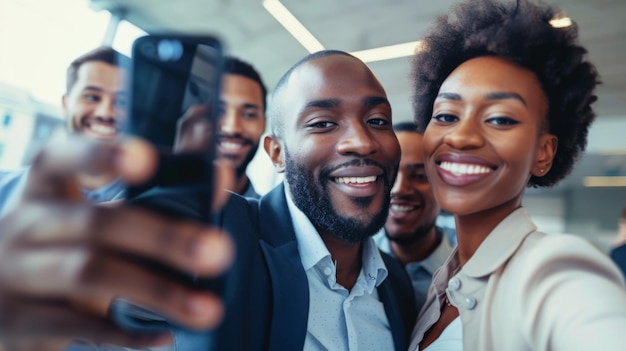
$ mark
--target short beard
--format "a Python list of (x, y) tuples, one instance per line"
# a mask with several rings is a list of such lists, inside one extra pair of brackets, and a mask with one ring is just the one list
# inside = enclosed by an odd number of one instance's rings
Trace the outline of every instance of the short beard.
[[(319, 179), (315, 179), (313, 173), (303, 166), (297, 164), (291, 157), (285, 147), (285, 159), (286, 167), (285, 176), (295, 204), (308, 218), (318, 231), (327, 233), (340, 240), (350, 243), (359, 243), (377, 233), (385, 224), (390, 200), (391, 183), (387, 176), (387, 169), (369, 159), (357, 159), (339, 166), (366, 164), (375, 164), (383, 169), (382, 177), (384, 184), (384, 192), (383, 207), (380, 212), (368, 220), (351, 217), (345, 217), (338, 214), (333, 207), (328, 190), (329, 175), (334, 169), (324, 168), (320, 173)], [(373, 197), (365, 198), (352, 198), (353, 203), (365, 208), (371, 204)]]
[(435, 225), (435, 220), (432, 223), (418, 227), (412, 234), (395, 237), (391, 237), (385, 230), (385, 234), (390, 241), (395, 243), (400, 246), (406, 247), (412, 245), (425, 238)]

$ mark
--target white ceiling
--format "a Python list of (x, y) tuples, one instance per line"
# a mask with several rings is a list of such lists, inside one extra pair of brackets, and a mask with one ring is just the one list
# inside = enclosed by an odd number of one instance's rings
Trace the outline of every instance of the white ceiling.
[[(228, 52), (252, 63), (261, 73), (270, 91), (282, 74), (293, 64), (308, 53), (264, 8), (261, 0), (89, 0), (95, 10), (124, 11), (125, 19), (148, 32), (171, 31), (185, 33), (205, 33), (218, 35), (224, 42)], [(419, 40), (436, 15), (444, 13), (456, 0), (281, 0), (282, 4), (328, 49), (355, 51)], [(559, 7), (578, 23), (582, 43), (589, 49), (589, 56), (600, 72), (603, 83), (598, 90), (599, 99), (596, 106), (599, 117), (606, 125), (626, 126), (626, 72), (626, 1), (620, 0), (548, 0), (549, 3)], [(410, 57), (368, 63), (386, 89), (393, 108), (395, 121), (412, 119), (409, 81)], [(626, 129), (621, 138), (610, 144), (610, 148), (626, 149)], [(582, 165), (579, 177), (599, 171)], [(626, 154), (617, 163), (623, 162), (626, 176)], [(593, 159), (593, 168), (605, 161)], [(570, 184), (580, 184), (579, 179), (569, 180)], [(590, 139), (590, 146), (596, 142)], [(610, 162), (616, 163), (614, 156)]]

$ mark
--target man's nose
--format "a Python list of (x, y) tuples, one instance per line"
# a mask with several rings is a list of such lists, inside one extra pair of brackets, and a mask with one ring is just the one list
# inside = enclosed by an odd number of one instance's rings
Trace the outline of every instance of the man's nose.
[(391, 194), (394, 195), (401, 195), (410, 192), (411, 189), (410, 184), (409, 178), (405, 176), (404, 172), (400, 171), (397, 174), (397, 176), (393, 186), (391, 190)]
[(379, 144), (374, 137), (366, 125), (362, 123), (353, 123), (352, 125), (348, 126), (338, 145), (338, 152), (342, 154), (352, 154), (360, 156), (365, 156), (373, 154), (377, 152), (379, 147)]
[(480, 148), (484, 143), (484, 139), (480, 129), (480, 121), (475, 118), (465, 117), (457, 125), (444, 136), (444, 142), (456, 149), (462, 150), (463, 149)]
[(115, 100), (108, 98), (102, 98), (98, 104), (95, 111), (96, 116), (106, 119), (116, 119), (116, 111)]
[(219, 128), (222, 133), (231, 134), (239, 134), (241, 131), (241, 119), (236, 112), (231, 109), (227, 109), (221, 117), (219, 121)]

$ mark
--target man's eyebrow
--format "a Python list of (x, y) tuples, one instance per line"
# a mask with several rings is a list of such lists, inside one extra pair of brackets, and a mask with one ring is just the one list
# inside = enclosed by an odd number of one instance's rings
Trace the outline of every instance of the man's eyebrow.
[(523, 98), (523, 97), (516, 93), (512, 92), (492, 92), (494, 93), (489, 93), (485, 95), (485, 98), (489, 100), (511, 99), (515, 99), (520, 101), (521, 102), (526, 106), (526, 102)]
[(371, 97), (366, 97), (362, 99), (363, 106), (368, 107), (372, 107), (383, 104), (391, 106), (387, 98), (378, 96), (373, 96)]
[[(94, 91), (99, 92), (101, 93), (106, 91), (101, 87), (97, 86), (86, 86), (81, 90), (81, 92), (90, 91)], [(113, 93), (118, 96), (128, 96), (129, 94), (129, 92), (125, 89), (121, 89), (123, 90), (114, 91)]]
[(88, 90), (103, 91), (105, 90), (98, 86), (86, 86), (81, 90), (85, 91)]
[(333, 108), (338, 107), (341, 105), (341, 101), (338, 99), (321, 99), (319, 100), (314, 100), (310, 101), (305, 104), (304, 109), (313, 108)]
[(244, 103), (243, 106), (243, 108), (250, 109), (260, 109), (260, 106), (256, 104), (250, 103)]
[(462, 100), (461, 96), (459, 94), (453, 93), (449, 93), (443, 92), (445, 93), (439, 93), (436, 98), (439, 98), (451, 100)]

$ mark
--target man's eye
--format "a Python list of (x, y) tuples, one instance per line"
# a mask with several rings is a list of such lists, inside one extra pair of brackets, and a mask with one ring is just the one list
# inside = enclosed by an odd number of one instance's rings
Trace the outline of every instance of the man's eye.
[(246, 112), (242, 113), (242, 116), (247, 119), (256, 119), (258, 117), (258, 113), (256, 112)]
[(494, 117), (486, 120), (487, 123), (500, 126), (509, 126), (514, 125), (519, 123), (519, 121), (509, 117)]
[(115, 100), (115, 105), (120, 108), (122, 108), (127, 107), (128, 103), (128, 100), (123, 98), (119, 98)]
[(314, 128), (318, 128), (322, 129), (325, 128), (329, 128), (335, 125), (333, 122), (325, 121), (321, 121), (323, 122), (319, 122), (313, 123), (308, 125), (308, 127)]
[(83, 97), (83, 99), (89, 102), (96, 102), (100, 101), (100, 96), (95, 94), (84, 94)]
[(428, 180), (428, 179), (425, 173), (415, 173), (414, 175), (413, 173), (412, 179), (413, 179), (417, 181), (424, 182)]
[(458, 117), (450, 114), (437, 114), (432, 117), (433, 120), (444, 123), (452, 123), (458, 121)]

